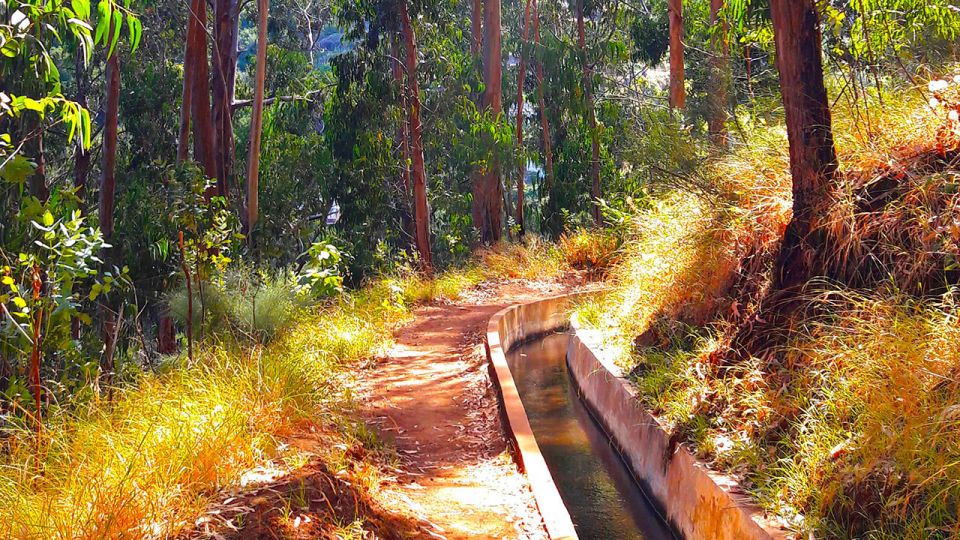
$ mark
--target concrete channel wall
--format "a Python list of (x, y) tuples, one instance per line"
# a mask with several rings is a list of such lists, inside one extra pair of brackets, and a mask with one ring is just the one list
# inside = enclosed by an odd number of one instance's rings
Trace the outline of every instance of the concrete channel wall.
[(516, 458), (521, 468), (526, 474), (549, 537), (553, 540), (574, 540), (578, 538), (575, 528), (538, 446), (506, 359), (506, 352), (516, 345), (549, 332), (569, 327), (569, 313), (575, 295), (554, 298), (532, 303), (512, 306), (501, 311), (490, 319), (487, 330), (486, 349), (492, 378), (499, 391), (506, 428), (512, 439)]
[(580, 395), (616, 446), (647, 494), (655, 501), (673, 528), (689, 540), (779, 539), (785, 537), (782, 531), (764, 520), (761, 513), (732, 478), (712, 472), (681, 445), (672, 444), (667, 433), (642, 406), (631, 383), (623, 378), (620, 371), (607, 355), (600, 353), (600, 341), (595, 333), (579, 329), (575, 319), (567, 355), (567, 362), (573, 379), (579, 387)]
[(492, 378), (500, 393), (506, 427), (514, 445), (516, 459), (528, 478), (549, 537), (554, 540), (569, 540), (579, 538), (538, 446), (506, 360), (506, 354), (512, 347), (549, 332), (574, 327), (566, 356), (571, 375), (589, 410), (600, 423), (641, 485), (676, 531), (688, 540), (781, 539), (784, 535), (778, 528), (764, 521), (759, 511), (731, 478), (712, 472), (680, 445), (672, 445), (666, 432), (642, 406), (631, 383), (624, 379), (612, 361), (600, 353), (600, 342), (596, 334), (578, 328), (575, 318), (571, 325), (570, 312), (577, 295), (568, 295), (532, 303), (512, 306), (494, 315), (488, 323), (486, 347)]

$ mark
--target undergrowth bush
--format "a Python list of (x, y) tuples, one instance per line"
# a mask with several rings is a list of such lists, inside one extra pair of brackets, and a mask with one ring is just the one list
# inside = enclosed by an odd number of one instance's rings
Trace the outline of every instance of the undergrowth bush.
[(558, 246), (565, 263), (574, 269), (584, 271), (589, 275), (595, 277), (602, 277), (619, 261), (622, 240), (615, 230), (608, 228), (601, 229), (580, 229), (562, 234), (558, 240)]
[[(247, 270), (231, 269), (216, 279), (203, 281), (202, 286), (194, 284), (192, 321), (195, 337), (205, 333), (209, 335), (222, 335), (229, 332), (238, 332), (263, 340), (268, 340), (287, 327), (300, 315), (300, 309), (307, 307), (315, 302), (314, 298), (299, 287), (297, 279), (291, 274), (282, 272), (275, 275), (262, 274)], [(186, 288), (183, 286), (167, 297), (171, 312), (181, 325), (185, 325), (188, 319), (188, 299)]]
[(351, 307), (343, 303), (305, 316), (265, 345), (248, 347), (225, 344), (202, 347), (192, 367), (171, 366), (159, 374), (144, 374), (135, 386), (118, 390), (113, 403), (92, 403), (82, 410), (57, 409), (38, 439), (32, 430), (9, 424), (3, 429), (0, 476), (0, 537), (39, 538), (169, 537), (190, 524), (219, 489), (237, 483), (244, 472), (278, 456), (280, 439), (305, 423), (323, 423), (338, 415), (349, 396), (337, 379), (344, 365), (370, 356), (389, 339), (389, 324), (395, 319), (378, 306)]

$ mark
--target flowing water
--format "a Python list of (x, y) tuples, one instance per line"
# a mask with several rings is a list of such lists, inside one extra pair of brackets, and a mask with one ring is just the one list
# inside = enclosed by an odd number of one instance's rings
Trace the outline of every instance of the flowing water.
[(577, 395), (575, 386), (569, 376), (565, 356), (569, 335), (553, 334), (516, 348), (507, 355), (509, 365), (541, 451), (582, 540), (646, 539), (651, 540), (674, 538), (647, 499), (602, 429), (595, 422)]

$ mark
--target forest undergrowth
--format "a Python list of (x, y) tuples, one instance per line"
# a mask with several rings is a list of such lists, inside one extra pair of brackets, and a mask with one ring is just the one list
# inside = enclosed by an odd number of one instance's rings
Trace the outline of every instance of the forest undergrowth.
[[(736, 477), (772, 517), (793, 534), (832, 538), (943, 538), (960, 536), (957, 502), (960, 498), (960, 340), (957, 306), (958, 241), (960, 236), (960, 170), (957, 158), (957, 99), (960, 76), (946, 80), (852, 106), (841, 101), (834, 108), (834, 129), (842, 173), (827, 216), (817, 227), (825, 239), (815, 278), (800, 292), (776, 305), (768, 305), (779, 244), (792, 212), (787, 134), (781, 125), (755, 126), (730, 154), (719, 156), (684, 187), (663, 192), (625, 224), (627, 240), (607, 293), (580, 308), (580, 319), (602, 331), (622, 367), (634, 380), (644, 403), (702, 458)], [(746, 327), (751, 340), (736, 341)]]
[[(351, 415), (350, 379), (362, 363), (389, 347), (393, 330), (411, 319), (413, 306), (430, 301), (455, 301), (461, 293), (488, 279), (557, 277), (566, 267), (557, 248), (534, 240), (526, 245), (479, 252), (470, 264), (428, 278), (412, 271), (370, 280), (366, 286), (316, 302), (306, 302), (288, 277), (268, 278), (255, 298), (242, 287), (244, 272), (232, 271), (205, 286), (203, 302), (195, 291), (195, 314), (205, 310), (204, 322), (196, 327), (203, 334), (190, 363), (184, 350), (126, 384), (104, 393), (107, 397), (51, 407), (42, 432), (34, 432), (32, 424), (6, 425), (0, 441), (0, 538), (167, 538), (189, 530), (222, 490), (246, 484), (252, 471), (279, 463), (298, 463), (302, 456), (287, 440), (298, 433), (319, 432), (331, 441), (328, 447), (363, 447), (374, 455), (382, 449), (374, 434)], [(376, 466), (353, 467), (364, 458), (330, 452), (322, 466), (334, 473), (360, 469), (361, 495), (368, 497), (377, 484)], [(187, 302), (183, 292), (170, 298), (175, 313)]]

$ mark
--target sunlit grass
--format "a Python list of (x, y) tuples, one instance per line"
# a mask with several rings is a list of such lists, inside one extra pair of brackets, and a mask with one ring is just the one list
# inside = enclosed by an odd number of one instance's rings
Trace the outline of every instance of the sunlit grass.
[[(453, 301), (485, 279), (527, 277), (542, 279), (557, 276), (565, 268), (554, 248), (535, 241), (527, 246), (509, 246), (483, 252), (469, 265), (444, 272), (432, 278), (412, 272), (372, 280), (363, 288), (311, 306), (298, 297), (288, 278), (281, 276), (263, 283), (255, 305), (249, 296), (232, 290), (239, 282), (235, 278), (207, 288), (206, 332), (192, 367), (182, 358), (171, 358), (155, 373), (144, 373), (132, 384), (114, 390), (114, 399), (52, 409), (38, 441), (31, 427), (12, 417), (6, 417), (0, 445), (0, 538), (167, 538), (189, 528), (222, 488), (237, 485), (248, 471), (278, 460), (294, 464), (302, 458), (283, 444), (284, 439), (309, 425), (325, 426), (344, 438), (372, 439), (371, 434), (342, 415), (352, 399), (344, 375), (359, 362), (389, 347), (393, 329), (411, 319), (413, 305), (441, 300)], [(326, 456), (331, 470), (341, 470), (347, 457), (333, 452)], [(376, 474), (359, 475), (367, 490), (375, 489)], [(357, 523), (344, 524), (342, 534), (360, 534)]]
[[(792, 531), (830, 538), (945, 538), (960, 535), (960, 383), (960, 326), (956, 318), (955, 290), (929, 295), (943, 279), (956, 235), (944, 220), (956, 215), (956, 166), (942, 172), (922, 160), (944, 154), (943, 121), (915, 92), (873, 102), (869, 113), (835, 106), (834, 125), (842, 172), (841, 187), (821, 226), (829, 238), (831, 272), (855, 286), (816, 281), (801, 302), (804, 307), (772, 330), (787, 336), (775, 345), (733, 361), (723, 357), (731, 335), (769, 284), (770, 268), (791, 211), (790, 182), (785, 132), (781, 126), (756, 126), (748, 131), (750, 140), (708, 164), (701, 189), (656, 193), (655, 204), (637, 214), (621, 263), (611, 272), (612, 291), (579, 307), (580, 321), (603, 330), (623, 366), (632, 373), (643, 403), (708, 462), (739, 477), (760, 504)], [(863, 187), (883, 178), (895, 178), (894, 190), (877, 192), (890, 198), (879, 211), (863, 211)]]
[(350, 335), (331, 330), (331, 318), (341, 321), (340, 315), (306, 313), (301, 321), (270, 344), (244, 350), (226, 346), (202, 347), (195, 367), (170, 368), (157, 375), (144, 375), (133, 388), (119, 389), (113, 403), (93, 403), (78, 412), (62, 410), (48, 422), (38, 445), (42, 449), (37, 459), (37, 441), (29, 431), (21, 430), (6, 434), (0, 485), (0, 536), (22, 538), (165, 537), (189, 525), (219, 489), (237, 483), (244, 472), (277, 456), (278, 441), (303, 422), (322, 422), (326, 416), (338, 414), (344, 395), (336, 380), (341, 365), (371, 354), (380, 340), (355, 324)]

